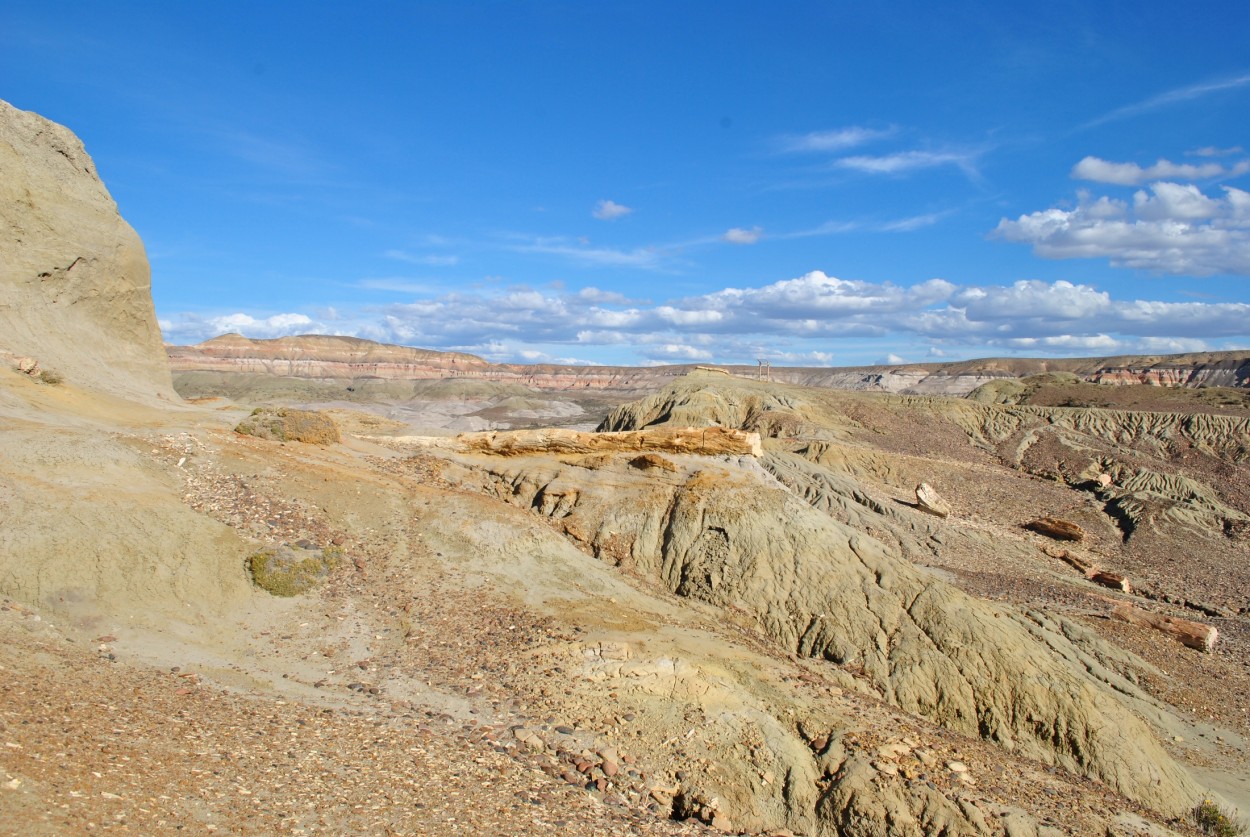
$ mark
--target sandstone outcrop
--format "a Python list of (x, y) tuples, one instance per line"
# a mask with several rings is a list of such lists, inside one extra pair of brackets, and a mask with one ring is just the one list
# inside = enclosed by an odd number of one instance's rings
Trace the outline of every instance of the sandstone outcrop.
[(150, 272), (143, 245), (132, 228), (122, 218), (80, 140), (65, 128), (0, 100), (0, 354), (34, 358), (44, 369), (55, 370), (72, 386), (145, 400), (173, 397), (170, 374), (150, 294)]

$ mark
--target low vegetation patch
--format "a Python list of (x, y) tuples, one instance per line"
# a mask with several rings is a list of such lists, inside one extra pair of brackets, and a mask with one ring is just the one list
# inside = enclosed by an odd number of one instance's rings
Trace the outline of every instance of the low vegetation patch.
[(1237, 837), (1246, 833), (1246, 825), (1233, 819), (1220, 808), (1216, 803), (1209, 799), (1205, 799), (1194, 809), (1194, 821), (1202, 833), (1216, 837)]
[(58, 385), (64, 382), (64, 376), (60, 373), (54, 370), (48, 369), (44, 369), (39, 374), (39, 379), (42, 383), (50, 385)]
[(323, 445), (338, 443), (341, 439), (339, 428), (332, 418), (322, 412), (281, 408), (263, 408), (258, 408), (235, 428), (235, 432), (273, 441), (292, 441)]
[(296, 596), (309, 591), (325, 581), (342, 558), (341, 550), (334, 547), (318, 550), (283, 545), (278, 547), (268, 548), (246, 558), (246, 568), (254, 584), (272, 595), (286, 597)]

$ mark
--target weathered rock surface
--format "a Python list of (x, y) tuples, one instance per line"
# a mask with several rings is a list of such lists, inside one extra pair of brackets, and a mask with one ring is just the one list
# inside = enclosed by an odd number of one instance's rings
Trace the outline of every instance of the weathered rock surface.
[(122, 218), (80, 140), (66, 128), (0, 100), (0, 354), (36, 359), (42, 368), (60, 374), (68, 385), (146, 400), (174, 397), (170, 374), (150, 294), (150, 272), (143, 245), (132, 228)]
[(980, 735), (1014, 752), (1102, 779), (1125, 794), (1169, 810), (1181, 811), (1198, 790), (1191, 779), (1163, 752), (1150, 731), (1116, 695), (1130, 693), (1144, 707), (1153, 703), (1124, 679), (1107, 674), (1114, 684), (1092, 676), (1080, 659), (1092, 660), (1091, 651), (1071, 641), (1071, 629), (1053, 618), (977, 601), (891, 555), (880, 542), (843, 526), (799, 500), (750, 463), (715, 465), (693, 462), (675, 476), (643, 478), (617, 469), (547, 465), (515, 459), (498, 464), (480, 461), (459, 478), (516, 505), (550, 515), (567, 534), (588, 551), (677, 593), (742, 615), (771, 640), (799, 655), (821, 658), (857, 672), (890, 703), (962, 732)]

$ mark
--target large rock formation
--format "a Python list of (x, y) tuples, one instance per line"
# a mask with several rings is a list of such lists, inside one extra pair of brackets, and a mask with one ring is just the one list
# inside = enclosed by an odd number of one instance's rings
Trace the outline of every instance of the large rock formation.
[(43, 370), (56, 373), (69, 385), (127, 395), (135, 399), (173, 398), (172, 385), (150, 292), (150, 272), (143, 245), (134, 230), (123, 219), (79, 139), (66, 128), (0, 100), (0, 359), (9, 367), (19, 358), (33, 358)]
[[(245, 546), (229, 529), (186, 508), (178, 494), (178, 471), (155, 455), (151, 440), (137, 437), (135, 428), (159, 420), (161, 412), (134, 407), (176, 401), (150, 294), (148, 262), (137, 234), (122, 218), (81, 143), (68, 129), (0, 101), (0, 421), (6, 422), (0, 452), (0, 594), (52, 607), (86, 622), (110, 613), (127, 612), (134, 623), (170, 621), (160, 610), (187, 617), (249, 595), (239, 565)], [(11, 368), (19, 358), (31, 359), (63, 386), (42, 388)], [(124, 397), (120, 410), (103, 410), (107, 397)]]

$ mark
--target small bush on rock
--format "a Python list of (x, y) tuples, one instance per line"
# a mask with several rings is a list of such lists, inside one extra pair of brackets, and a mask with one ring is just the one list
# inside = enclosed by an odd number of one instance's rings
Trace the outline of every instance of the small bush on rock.
[(331, 418), (322, 412), (279, 408), (262, 408), (255, 410), (235, 428), (235, 432), (273, 441), (294, 441), (322, 445), (338, 443), (341, 439), (339, 428)]
[(342, 558), (341, 550), (333, 547), (322, 550), (310, 550), (285, 545), (274, 548), (268, 548), (246, 558), (246, 568), (254, 584), (272, 595), (284, 597), (291, 597), (307, 592), (325, 581)]

